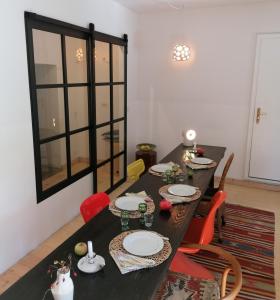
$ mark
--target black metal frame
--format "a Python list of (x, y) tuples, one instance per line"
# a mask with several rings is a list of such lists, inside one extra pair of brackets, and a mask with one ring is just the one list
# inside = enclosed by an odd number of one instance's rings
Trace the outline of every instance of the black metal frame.
[[(110, 76), (109, 82), (101, 82), (95, 83), (95, 87), (102, 86), (108, 86), (110, 89), (110, 121), (101, 124), (95, 125), (95, 130), (110, 125), (110, 158), (101, 162), (102, 163), (97, 164), (97, 168), (101, 167), (110, 162), (110, 187), (106, 192), (110, 192), (125, 181), (127, 176), (127, 170), (126, 166), (127, 156), (127, 43), (128, 45), (127, 35), (125, 34), (123, 39), (99, 32), (95, 32), (95, 40), (98, 41), (104, 42), (109, 44), (109, 58), (110, 66), (109, 70)], [(113, 45), (119, 45), (124, 47), (124, 82), (113, 82)], [(124, 85), (124, 117), (114, 119), (113, 104), (114, 100), (113, 91), (113, 86), (117, 85)], [(114, 155), (113, 149), (114, 147), (113, 142), (113, 128), (115, 123), (124, 121), (124, 150)], [(122, 155), (124, 156), (124, 178), (118, 182), (119, 183), (114, 184), (114, 160)], [(96, 175), (95, 180), (95, 186), (97, 186), (98, 175)]]
[[(34, 156), (35, 164), (37, 200), (38, 203), (92, 172), (96, 172), (99, 167), (107, 162), (103, 162), (97, 166), (96, 135), (96, 130), (105, 124), (96, 125), (96, 111), (95, 88), (98, 84), (95, 83), (95, 61), (92, 59), (95, 47), (95, 40), (101, 40), (106, 42), (124, 46), (127, 54), (127, 34), (123, 39), (101, 33), (94, 30), (94, 25), (90, 24), (89, 29), (78, 26), (42, 16), (29, 12), (25, 12), (25, 21), (28, 64), (31, 108), (33, 131)], [(60, 84), (40, 84), (36, 85), (32, 29), (42, 30), (55, 33), (61, 35), (63, 77), (63, 82)], [(65, 133), (60, 134), (51, 137), (40, 139), (37, 100), (37, 95), (36, 90), (45, 88), (63, 88), (64, 95), (65, 125)], [(42, 185), (41, 156), (40, 145), (59, 139), (66, 138), (67, 175), (66, 179), (53, 186), (43, 192)], [(66, 54), (65, 45), (65, 36), (69, 36), (86, 40), (87, 50), (87, 72), (88, 76), (87, 83), (67, 83), (67, 77)], [(69, 124), (68, 95), (68, 88), (73, 87), (81, 87), (83, 86), (88, 88), (88, 118), (89, 122), (88, 126), (70, 131)], [(71, 169), (70, 136), (83, 131), (89, 131), (89, 144), (90, 166), (76, 174), (71, 175)], [(121, 83), (113, 83), (110, 79), (110, 90), (114, 84), (124, 84), (125, 107), (124, 118), (114, 120), (111, 118), (107, 125), (112, 129), (114, 124), (118, 121), (124, 121), (125, 127), (124, 135), (125, 139), (124, 151), (113, 156), (113, 150), (111, 146), (111, 171), (113, 171), (113, 159), (124, 154), (124, 178), (114, 185), (113, 182), (113, 172), (111, 172), (111, 187), (105, 192), (110, 192), (126, 180), (127, 142), (127, 55), (125, 55), (125, 65), (124, 67), (125, 81)], [(97, 192), (97, 174), (93, 175), (93, 191)], [(111, 94), (110, 101), (112, 105), (113, 96)], [(112, 130), (111, 131), (111, 144), (112, 142)], [(112, 108), (110, 116), (112, 118)]]

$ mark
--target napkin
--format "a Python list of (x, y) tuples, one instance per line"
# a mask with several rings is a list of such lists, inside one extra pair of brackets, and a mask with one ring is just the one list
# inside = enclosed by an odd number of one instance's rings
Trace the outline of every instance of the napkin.
[(147, 194), (145, 191), (140, 191), (142, 192), (134, 193), (127, 193), (124, 195), (129, 196), (136, 196), (134, 195), (138, 196), (143, 197), (146, 202), (153, 201)]
[(122, 275), (123, 274), (124, 274), (141, 269), (154, 267), (156, 263), (153, 259), (149, 259), (128, 254), (118, 250), (113, 250), (109, 252), (117, 265)]
[(173, 204), (186, 203), (193, 201), (193, 199), (179, 196), (171, 195), (168, 193), (161, 192), (161, 196), (165, 198), (167, 200), (173, 205)]
[(196, 164), (189, 161), (190, 162), (186, 162), (187, 167), (192, 168), (190, 169), (195, 170), (208, 169), (213, 167), (212, 163), (211, 165), (208, 165)]
[(147, 195), (145, 191), (140, 191), (142, 192), (134, 193), (127, 193), (124, 195), (128, 196), (132, 196), (136, 195), (139, 196), (146, 197)]

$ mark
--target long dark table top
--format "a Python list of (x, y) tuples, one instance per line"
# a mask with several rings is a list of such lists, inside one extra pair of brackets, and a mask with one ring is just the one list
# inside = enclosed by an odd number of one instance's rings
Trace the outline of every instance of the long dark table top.
[[(164, 184), (160, 177), (153, 176), (149, 174), (145, 174), (141, 179), (132, 185), (127, 191), (138, 192), (144, 190), (154, 199), (156, 207), (154, 218), (154, 222), (151, 230), (156, 231), (170, 238), (170, 242), (173, 250), (169, 259), (160, 265), (154, 268), (137, 271), (122, 275), (110, 255), (108, 249), (110, 241), (121, 232), (120, 218), (115, 216), (107, 209), (104, 210), (70, 237), (36, 266), (0, 296), (4, 300), (15, 300), (19, 299), (24, 300), (38, 300), (42, 299), (45, 291), (55, 279), (51, 279), (47, 273), (48, 267), (56, 259), (65, 259), (69, 253), (73, 253), (74, 246), (77, 242), (91, 240), (93, 241), (94, 251), (104, 257), (106, 262), (105, 268), (100, 272), (93, 274), (84, 274), (78, 271), (78, 276), (73, 278), (74, 286), (74, 299), (81, 300), (93, 299), (96, 300), (107, 300), (142, 299), (144, 300), (151, 299), (154, 293), (164, 278), (170, 263), (186, 231), (199, 202), (199, 200), (186, 204), (181, 204), (173, 206), (171, 213), (164, 213), (160, 212), (158, 204), (161, 198), (158, 192), (159, 188)], [(204, 170), (196, 170), (192, 179), (186, 179), (185, 183), (199, 187), (203, 195), (214, 175), (215, 168)], [(186, 148), (180, 144), (161, 161), (166, 162), (172, 161), (178, 163), (184, 168), (182, 157)], [(219, 163), (224, 155), (225, 147), (202, 146), (206, 150), (204, 156), (212, 159)], [(139, 220), (130, 220), (130, 229), (140, 229)], [(45, 299), (52, 299), (50, 292)]]

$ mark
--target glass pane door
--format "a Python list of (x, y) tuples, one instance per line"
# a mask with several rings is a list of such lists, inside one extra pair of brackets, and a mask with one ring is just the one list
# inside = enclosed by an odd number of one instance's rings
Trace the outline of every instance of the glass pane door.
[(109, 37), (106, 43), (106, 35), (103, 35), (101, 41), (96, 41), (94, 54), (95, 64), (95, 76), (96, 80), (95, 87), (96, 117), (96, 152), (97, 171), (96, 190), (99, 192), (112, 190), (118, 184), (125, 180), (126, 172), (126, 75), (125, 66), (126, 56), (125, 54), (126, 50), (124, 46), (112, 43)]

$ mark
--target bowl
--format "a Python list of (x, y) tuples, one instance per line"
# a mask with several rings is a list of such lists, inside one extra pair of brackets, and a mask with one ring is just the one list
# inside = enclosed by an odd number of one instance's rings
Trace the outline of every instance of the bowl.
[(138, 150), (145, 151), (153, 151), (156, 147), (156, 145), (148, 143), (141, 143), (136, 146)]

